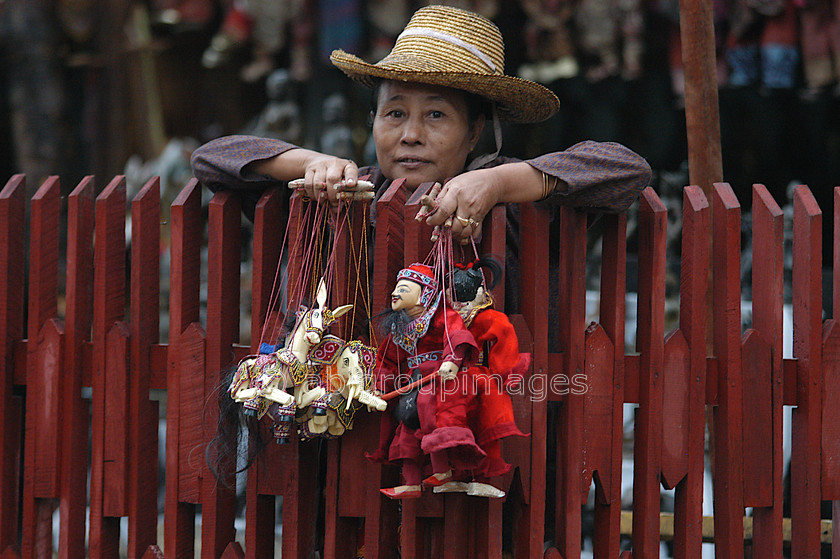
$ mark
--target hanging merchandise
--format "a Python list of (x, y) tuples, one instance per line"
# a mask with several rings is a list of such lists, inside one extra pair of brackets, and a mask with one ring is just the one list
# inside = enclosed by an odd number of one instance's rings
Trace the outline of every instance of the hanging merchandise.
[[(245, 414), (261, 419), (266, 415), (272, 420), (275, 442), (286, 443), (294, 433), (305, 439), (322, 436), (335, 437), (352, 428), (354, 412), (362, 407), (384, 410), (386, 404), (372, 393), (372, 369), (376, 351), (357, 340), (348, 341), (328, 333), (331, 326), (353, 308), (352, 303), (331, 308), (328, 302), (336, 274), (336, 252), (342, 243), (342, 235), (351, 235), (351, 204), (353, 200), (369, 201), (372, 197), (372, 183), (360, 180), (356, 192), (347, 192), (334, 210), (326, 204), (309, 203), (303, 195), (303, 178), (288, 184), (297, 191), (292, 196), (290, 213), (301, 217), (288, 224), (282, 248), (295, 250), (295, 265), (278, 270), (267, 313), (260, 340), (261, 354), (245, 357), (238, 365), (228, 390), (231, 398), (242, 405)], [(366, 278), (367, 234), (367, 223), (361, 223), (362, 243), (352, 248), (355, 278)], [(289, 322), (284, 342), (276, 345), (267, 336), (278, 329), (279, 317), (285, 309), (295, 309), (294, 320)], [(368, 308), (369, 294), (368, 282), (356, 282), (357, 293), (343, 292), (350, 300), (360, 300)], [(353, 332), (352, 319), (344, 331)], [(285, 301), (279, 292), (285, 285)], [(287, 247), (291, 236), (296, 246)]]
[[(374, 375), (376, 386), (385, 401), (395, 401), (390, 412), (382, 415), (379, 449), (367, 456), (371, 460), (400, 466), (404, 484), (379, 490), (390, 499), (418, 499), (426, 488), (436, 492), (463, 492), (475, 496), (501, 498), (506, 492), (489, 484), (489, 478), (504, 473), (511, 467), (501, 459), (499, 439), (511, 435), (522, 435), (513, 421), (512, 405), (506, 390), (508, 377), (516, 378), (529, 366), (529, 356), (519, 354), (515, 332), (504, 314), (488, 309), (493, 300), (483, 288), (479, 295), (472, 289), (469, 300), (458, 299), (461, 271), (454, 267), (451, 229), (442, 227), (434, 232), (435, 243), (427, 259), (401, 270), (391, 297), (391, 309), (383, 315), (379, 328), (384, 338), (379, 347)], [(490, 351), (482, 355), (482, 345)], [(472, 274), (479, 269), (470, 267)]]

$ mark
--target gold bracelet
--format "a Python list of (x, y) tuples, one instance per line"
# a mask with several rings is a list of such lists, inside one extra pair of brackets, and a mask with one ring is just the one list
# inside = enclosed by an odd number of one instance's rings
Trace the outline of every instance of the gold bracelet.
[(553, 193), (556, 188), (558, 179), (557, 177), (549, 176), (546, 172), (541, 172), (542, 174), (543, 187), (541, 199), (539, 200), (543, 200)]

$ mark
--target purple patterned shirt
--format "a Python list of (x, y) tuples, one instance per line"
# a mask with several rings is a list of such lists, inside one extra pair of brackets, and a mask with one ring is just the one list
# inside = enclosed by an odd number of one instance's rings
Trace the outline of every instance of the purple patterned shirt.
[[(638, 197), (640, 193), (649, 183), (651, 172), (649, 165), (642, 157), (621, 144), (584, 141), (564, 151), (547, 154), (525, 161), (535, 168), (564, 181), (569, 187), (564, 191), (555, 191), (544, 203), (567, 205), (578, 208), (612, 213), (625, 211)], [(255, 204), (264, 190), (279, 183), (275, 179), (243, 171), (249, 163), (273, 157), (296, 147), (289, 143), (274, 139), (246, 136), (227, 136), (212, 141), (200, 147), (192, 155), (192, 166), (195, 177), (212, 191), (235, 190), (243, 193), (245, 213), (252, 217)], [(359, 168), (359, 176), (370, 175), (379, 192), (388, 181), (376, 166)], [(484, 168), (519, 161), (512, 158), (498, 157)]]

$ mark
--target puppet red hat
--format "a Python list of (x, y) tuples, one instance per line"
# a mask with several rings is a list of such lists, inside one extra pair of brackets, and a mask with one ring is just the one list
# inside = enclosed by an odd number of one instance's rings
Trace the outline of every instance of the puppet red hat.
[(438, 283), (435, 277), (433, 269), (429, 266), (421, 263), (414, 263), (400, 271), (397, 276), (397, 280), (406, 279), (417, 283), (423, 287), (420, 302), (423, 306), (428, 306), (438, 289)]

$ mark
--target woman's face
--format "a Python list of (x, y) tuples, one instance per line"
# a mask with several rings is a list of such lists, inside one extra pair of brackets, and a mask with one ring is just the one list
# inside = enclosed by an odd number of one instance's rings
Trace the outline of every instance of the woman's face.
[(441, 182), (458, 174), (463, 170), (468, 155), (477, 143), (484, 125), (483, 119), (477, 119), (471, 128), (468, 121), (468, 108), (465, 94), (461, 91), (445, 87), (415, 83), (385, 81), (380, 85), (376, 113), (373, 120), (373, 135), (379, 165), (386, 177), (391, 179), (406, 178), (408, 188), (413, 191), (423, 182)]

